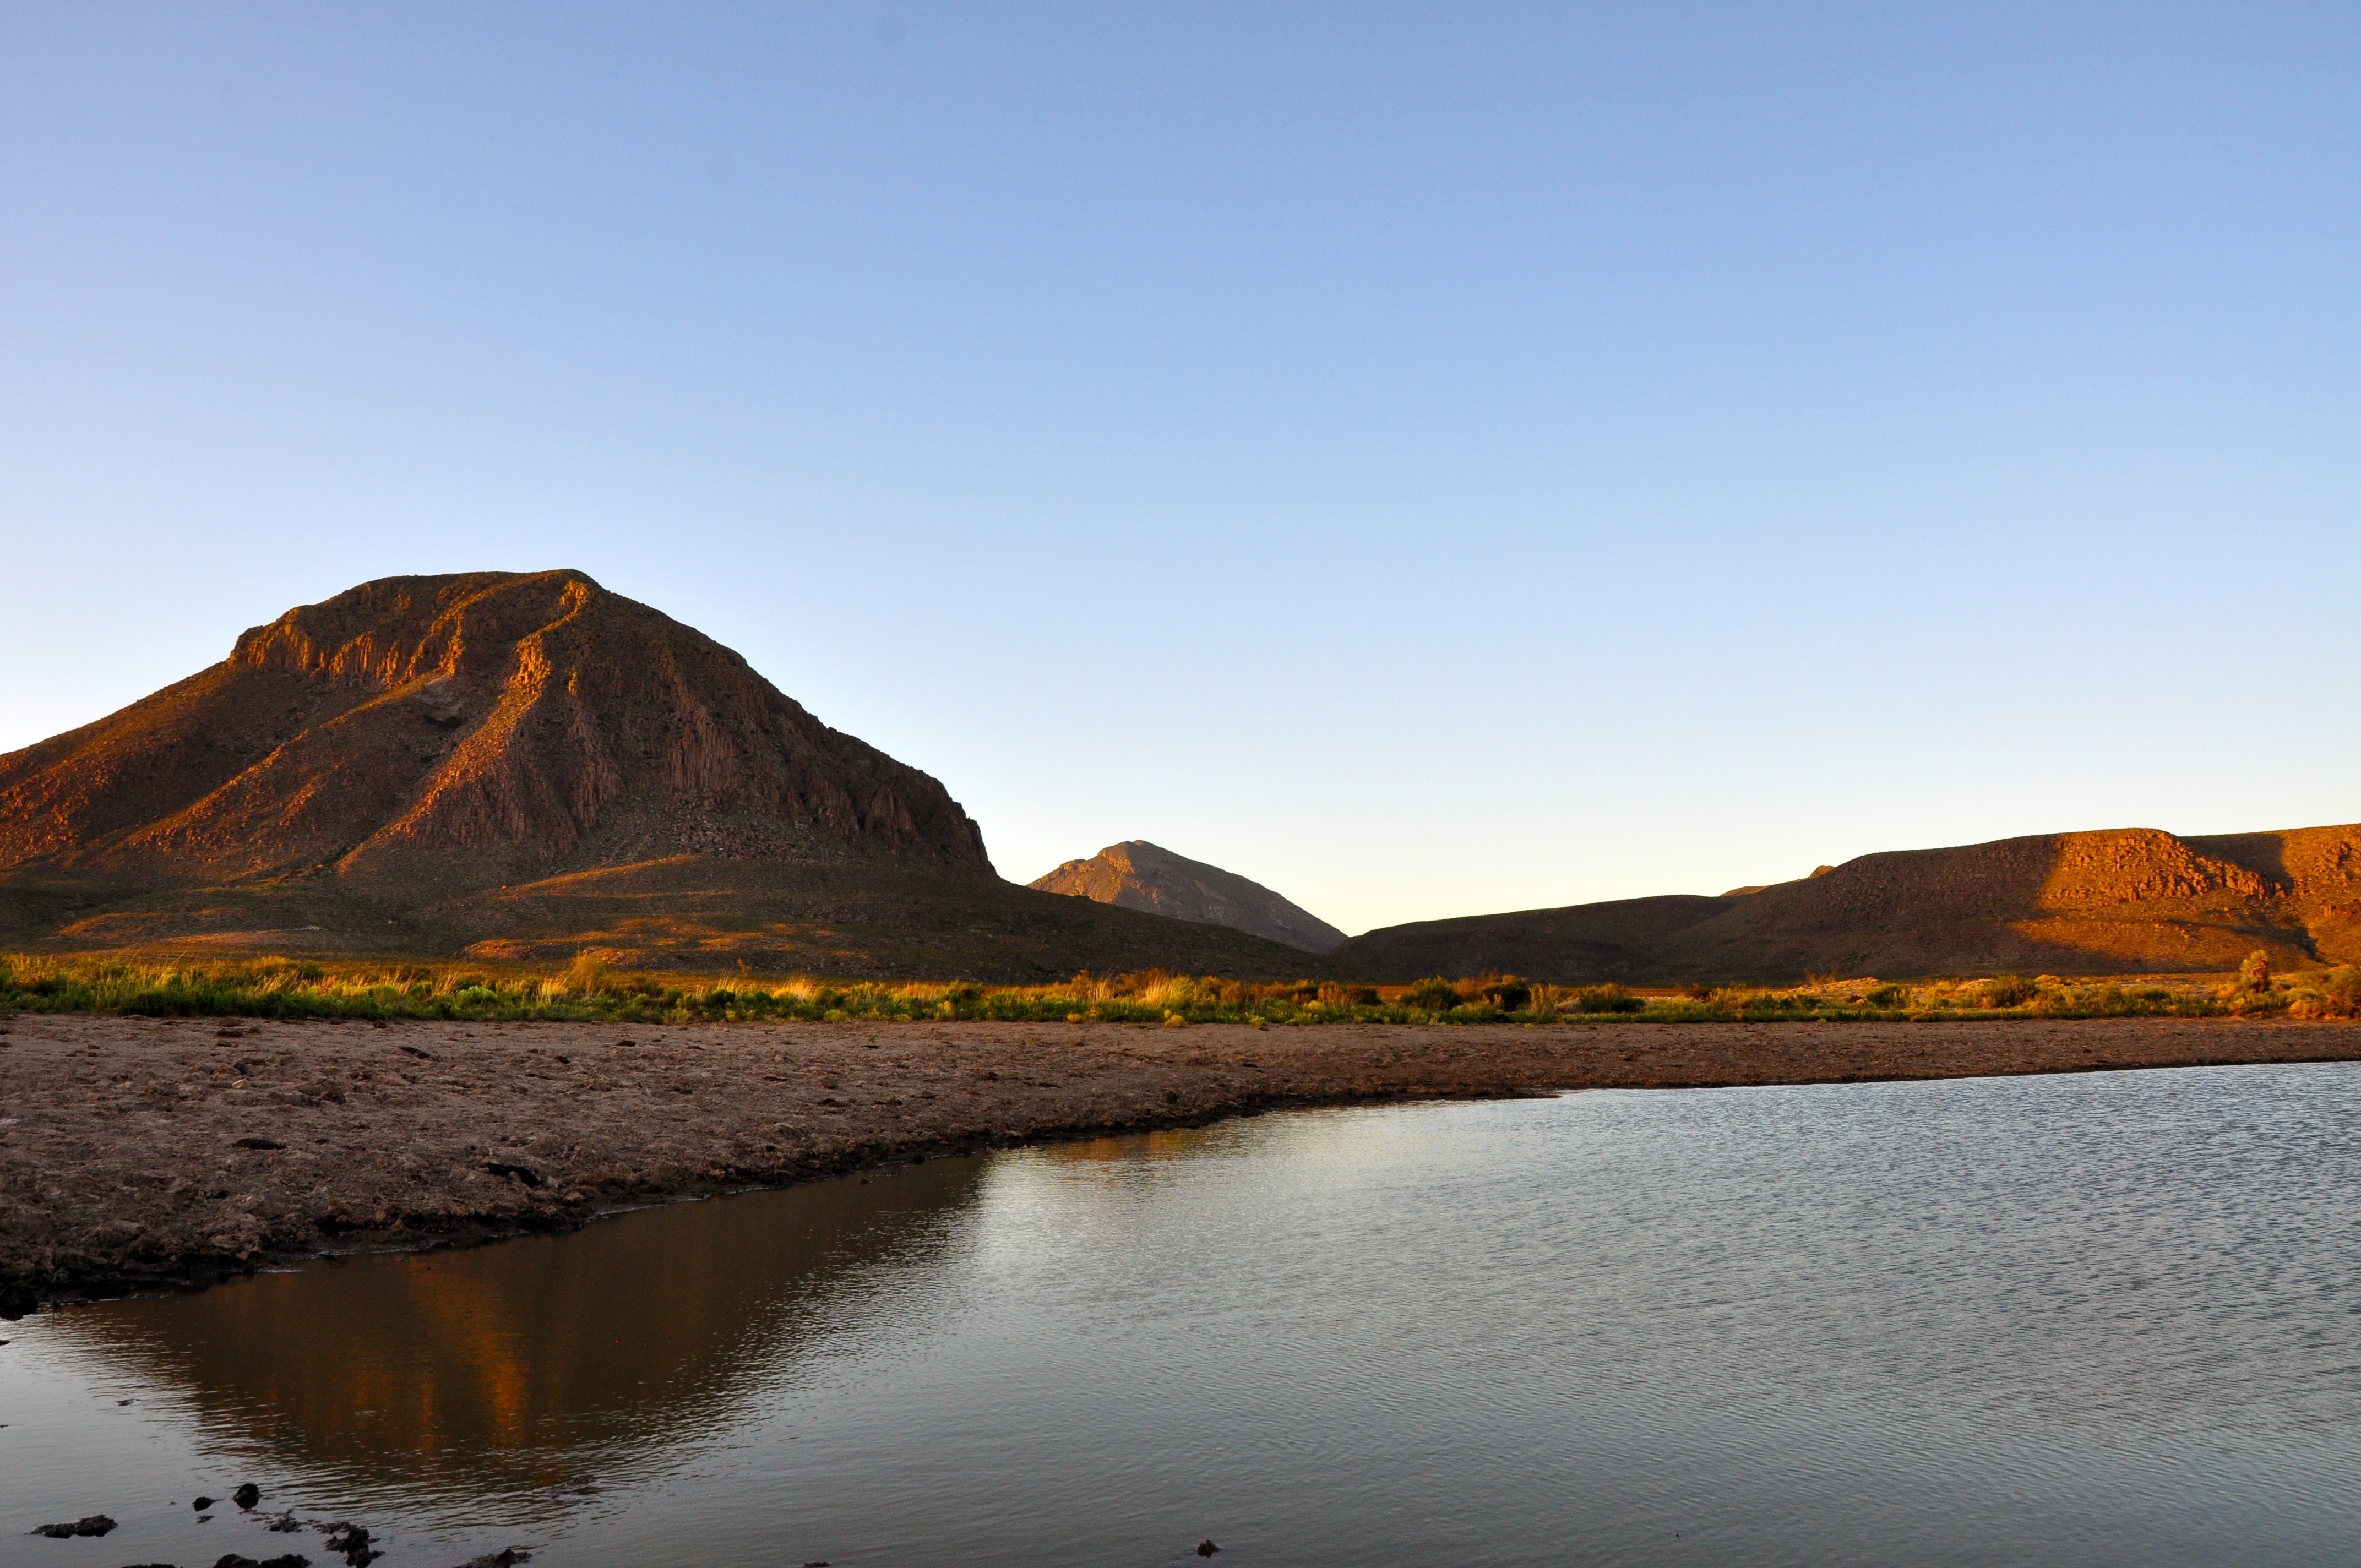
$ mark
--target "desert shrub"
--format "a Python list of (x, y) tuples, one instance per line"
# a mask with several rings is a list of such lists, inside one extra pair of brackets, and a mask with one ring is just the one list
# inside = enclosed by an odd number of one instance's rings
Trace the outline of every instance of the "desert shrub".
[(2290, 1015), (2297, 1017), (2361, 1018), (2361, 970), (2345, 965), (2296, 992), (2289, 1005)]
[(1523, 1010), (1531, 1001), (1532, 992), (1529, 986), (1511, 978), (1506, 978), (1486, 984), (1480, 984), (1475, 999), (1507, 1013)]
[(1576, 992), (1576, 1007), (1583, 1013), (1630, 1013), (1643, 1010), (1645, 1001), (1619, 984), (1609, 983), (1597, 986), (1583, 988)]
[(1910, 997), (1907, 988), (1898, 984), (1888, 983), (1874, 988), (1864, 993), (1863, 1001), (1876, 1007), (1894, 1007), (1906, 1004)]
[(1691, 1001), (1707, 1002), (1716, 997), (1719, 989), (1708, 982), (1693, 981), (1680, 987), (1682, 996)]
[(1440, 977), (1431, 977), (1416, 982), (1402, 1000), (1406, 1005), (1435, 1013), (1447, 1012), (1460, 1002), (1459, 994), (1451, 982)]
[(1988, 981), (1983, 987), (1983, 1002), (1986, 1006), (1997, 1009), (2007, 1009), (2024, 1005), (2037, 995), (2037, 988), (2034, 982), (2015, 975), (2002, 975)]
[(2249, 954), (2241, 963), (2238, 973), (2238, 981), (2242, 988), (2250, 991), (2260, 991), (2268, 988), (2271, 981), (2271, 965), (2268, 950), (2257, 948)]

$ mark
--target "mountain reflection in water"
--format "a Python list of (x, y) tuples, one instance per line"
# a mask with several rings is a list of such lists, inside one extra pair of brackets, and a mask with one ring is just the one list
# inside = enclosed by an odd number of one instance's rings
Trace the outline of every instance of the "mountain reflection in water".
[(152, 1383), (184, 1390), (205, 1438), (227, 1457), (306, 1475), (314, 1490), (368, 1496), (414, 1513), (471, 1515), (500, 1493), (522, 1504), (588, 1478), (641, 1472), (678, 1445), (740, 1420), (766, 1387), (825, 1353), (833, 1330), (889, 1280), (900, 1290), (939, 1261), (957, 1215), (976, 1201), (980, 1160), (939, 1160), (873, 1178), (639, 1212), (575, 1234), (422, 1255), (359, 1256), (231, 1282), (191, 1296), (127, 1300), (57, 1319), (70, 1340)]

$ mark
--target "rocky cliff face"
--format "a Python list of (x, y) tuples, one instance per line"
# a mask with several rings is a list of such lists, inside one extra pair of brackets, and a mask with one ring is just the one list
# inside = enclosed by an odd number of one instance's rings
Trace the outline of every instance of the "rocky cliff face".
[(990, 872), (980, 831), (936, 780), (820, 723), (714, 641), (574, 571), (389, 578), (367, 584), (243, 634), (227, 660), (92, 725), (0, 758), (0, 870), (210, 881), (327, 875), (381, 894), (497, 886), (530, 876), (686, 853), (764, 860), (869, 859)]
[(1107, 847), (1093, 859), (1068, 861), (1028, 885), (1041, 891), (1069, 894), (1182, 920), (1229, 927), (1312, 953), (1326, 953), (1345, 940), (1345, 934), (1268, 889), (1232, 872), (1182, 857), (1141, 839)]

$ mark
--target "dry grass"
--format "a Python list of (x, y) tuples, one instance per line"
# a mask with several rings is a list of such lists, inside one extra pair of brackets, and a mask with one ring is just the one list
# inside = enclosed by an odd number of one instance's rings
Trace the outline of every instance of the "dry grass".
[(1616, 1017), (1658, 1022), (2286, 1014), (2298, 1018), (2361, 1017), (2361, 973), (2351, 968), (2285, 975), (2251, 964), (2236, 977), (2125, 984), (2114, 978), (1974, 977), (1909, 983), (1827, 979), (1796, 988), (1688, 987), (1647, 994), (1613, 984), (1576, 988), (1533, 984), (1499, 973), (1386, 987), (1310, 981), (1267, 982), (1146, 970), (1032, 986), (986, 986), (965, 981), (847, 981), (815, 976), (685, 975), (619, 969), (588, 951), (559, 970), (478, 964), (339, 963), (279, 959), (204, 966), (22, 955), (0, 958), (0, 1014), (85, 1012), (131, 1014), (676, 1022), (732, 1019), (1301, 1025), (1332, 1023), (1565, 1024)]

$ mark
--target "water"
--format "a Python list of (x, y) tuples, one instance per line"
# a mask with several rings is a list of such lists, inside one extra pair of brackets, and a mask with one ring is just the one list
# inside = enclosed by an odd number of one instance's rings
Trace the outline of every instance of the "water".
[(1858, 1563), (2323, 1563), (2361, 1559), (2361, 1068), (2334, 1064), (1929, 1083), (1582, 1094), (1555, 1100), (1321, 1113), (929, 1164), (894, 1176), (636, 1213), (572, 1235), (422, 1257), (348, 1259), (181, 1297), (97, 1304), (0, 1327), (0, 1526), (109, 1512), (123, 1527), (102, 1542), (0, 1536), (0, 1561), (103, 1566), (320, 1549), (223, 1506), (200, 1525), (186, 1504), (254, 1478), (272, 1507), (370, 1524), (392, 1549), (385, 1568), (444, 1568), (493, 1546), (533, 1545), (536, 1563), (1153, 1564), (1183, 1563), (1210, 1536), (1226, 1564)]

